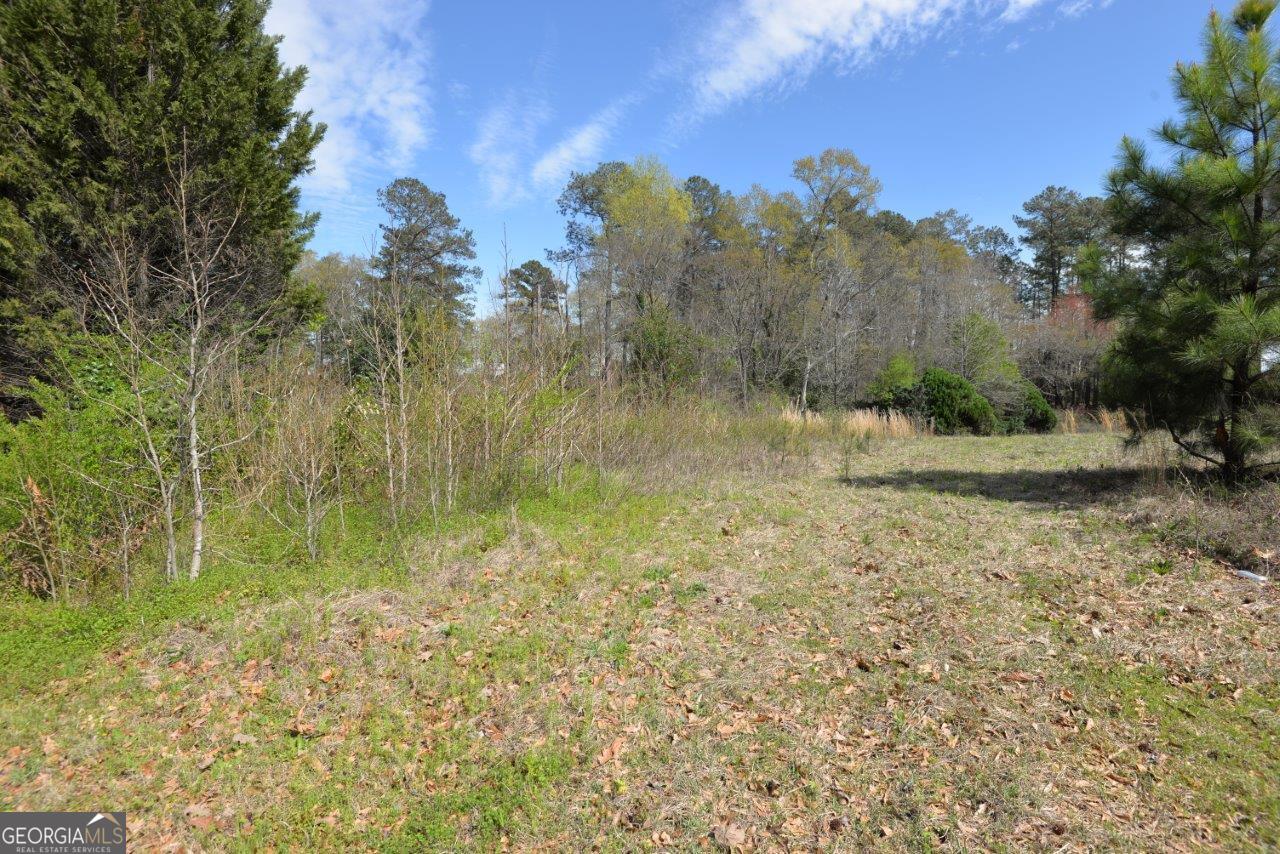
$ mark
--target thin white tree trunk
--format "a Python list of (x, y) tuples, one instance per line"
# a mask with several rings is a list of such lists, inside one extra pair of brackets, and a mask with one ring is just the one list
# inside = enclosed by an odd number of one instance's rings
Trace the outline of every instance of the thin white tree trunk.
[(188, 396), (188, 450), (192, 481), (192, 546), (188, 577), (192, 580), (198, 578), (202, 569), (204, 542), (205, 498), (203, 491), (202, 470), (198, 424), (199, 372), (197, 342), (196, 337), (192, 336), (189, 348), (189, 378), (190, 386)]

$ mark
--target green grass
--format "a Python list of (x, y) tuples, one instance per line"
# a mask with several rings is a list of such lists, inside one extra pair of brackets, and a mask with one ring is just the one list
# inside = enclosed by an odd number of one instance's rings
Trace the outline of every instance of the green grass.
[[(150, 601), (77, 610), (13, 603), (2, 643), (27, 658), (0, 663), (0, 807), (96, 809), (105, 790), (135, 819), (139, 846), (309, 850), (688, 849), (717, 844), (731, 827), (756, 847), (861, 849), (1252, 848), (1280, 845), (1280, 690), (1274, 665), (1280, 654), (1272, 594), (1128, 526), (1125, 493), (1081, 486), (1078, 472), (1121, 480), (1127, 463), (1113, 438), (1098, 435), (889, 441), (855, 460), (844, 480), (839, 449), (815, 444), (812, 463), (748, 474), (714, 473), (683, 494), (644, 497), (594, 483), (410, 534), (403, 549), (384, 549), (374, 524), (347, 517), (350, 544), (316, 567), (289, 559), (277, 567), (219, 565), (198, 583), (165, 589)], [(238, 550), (288, 556), (291, 543), (258, 546), (246, 521)], [(32, 677), (30, 666), (63, 673)]]
[[(213, 561), (198, 580), (173, 585), (153, 580), (128, 598), (102, 598), (71, 605), (16, 596), (0, 600), (0, 697), (81, 673), (94, 654), (129, 640), (134, 643), (158, 636), (178, 621), (199, 625), (224, 621), (252, 606), (293, 597), (382, 586), (399, 587), (412, 582), (413, 570), (387, 530), (383, 516), (354, 506), (345, 509), (344, 534), (320, 562), (306, 561), (295, 539), (260, 515), (212, 517), (210, 527), (220, 532), (210, 545), (234, 555), (253, 554), (252, 564), (234, 557)], [(578, 524), (637, 536), (643, 533), (646, 514), (662, 507), (662, 499), (617, 495), (606, 499), (607, 484), (584, 478), (569, 489), (515, 501), (517, 516), (553, 536), (570, 537)], [(506, 540), (511, 513), (504, 510), (485, 513), (460, 513), (446, 519), (437, 531), (425, 522), (404, 535), (407, 539), (462, 540), (461, 556), (482, 554)], [(331, 529), (339, 524), (335, 513), (329, 520)]]

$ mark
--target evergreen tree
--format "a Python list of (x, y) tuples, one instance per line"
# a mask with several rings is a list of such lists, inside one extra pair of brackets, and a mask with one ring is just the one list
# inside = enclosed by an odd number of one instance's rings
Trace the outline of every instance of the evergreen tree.
[(609, 221), (608, 198), (615, 185), (626, 180), (630, 170), (628, 165), (619, 161), (601, 162), (594, 171), (586, 173), (573, 172), (565, 188), (557, 199), (557, 207), (561, 215), (566, 217), (566, 242), (571, 250), (578, 253), (586, 253), (595, 242), (598, 236), (608, 230)]
[(466, 262), (476, 257), (474, 236), (470, 230), (461, 227), (459, 219), (449, 211), (444, 194), (431, 190), (419, 180), (405, 177), (394, 181), (378, 193), (379, 203), (389, 219), (382, 227), (382, 244), (371, 266), (385, 281), (394, 278), (413, 303), (438, 311), (460, 323), (470, 317), (471, 307), (467, 297), (481, 271)]
[(673, 300), (676, 316), (683, 320), (688, 319), (699, 290), (704, 285), (705, 271), (715, 254), (723, 250), (727, 239), (737, 224), (737, 212), (733, 196), (708, 179), (694, 175), (684, 182), (683, 189), (691, 204), (691, 213), (688, 231), (685, 238), (683, 267)]
[(890, 210), (880, 210), (868, 218), (874, 229), (892, 237), (900, 244), (906, 244), (912, 239), (914, 228), (912, 222), (900, 213)]
[[(103, 234), (125, 235), (139, 251), (139, 288), (145, 293), (148, 269), (173, 269), (178, 251), (173, 234), (172, 183), (180, 168), (193, 198), (217, 192), (237, 209), (230, 239), (235, 255), (255, 258), (254, 298), (270, 299), (280, 292), (310, 233), (315, 218), (299, 213), (295, 180), (312, 166), (311, 156), (325, 129), (292, 106), (305, 78), (305, 68), (284, 69), (277, 56), (277, 40), (262, 31), (266, 0), (146, 0), (137, 3), (118, 0), (18, 0), (0, 5), (0, 300), (9, 300), (6, 315), (14, 318), (76, 299), (75, 284)], [(0, 332), (0, 371), (25, 371), (5, 329)]]
[(1021, 297), (1037, 313), (1048, 312), (1071, 287), (1074, 267), (1079, 250), (1096, 237), (1100, 220), (1099, 201), (1095, 198), (1084, 198), (1074, 191), (1058, 186), (1050, 186), (1025, 203), (1023, 209), (1026, 216), (1014, 216), (1015, 223), (1026, 232), (1021, 242), (1033, 252), (1033, 260), (1027, 273), (1026, 290)]
[(508, 292), (508, 301), (511, 305), (531, 312), (540, 309), (548, 311), (556, 311), (560, 300), (564, 293), (565, 287), (550, 268), (535, 259), (531, 259), (510, 271), (506, 277)]
[(1204, 62), (1177, 66), (1174, 81), (1182, 117), (1164, 124), (1158, 136), (1175, 151), (1168, 166), (1153, 165), (1141, 143), (1125, 138), (1118, 167), (1109, 177), (1110, 205), (1119, 233), (1139, 242), (1144, 262), (1119, 268), (1104, 263), (1100, 249), (1089, 254), (1083, 267), (1101, 317), (1120, 319), (1121, 329), (1106, 362), (1111, 392), (1119, 401), (1138, 408), (1193, 455), (1217, 463), (1228, 480), (1237, 480), (1250, 470), (1250, 461), (1276, 439), (1277, 383), (1272, 370), (1280, 351), (1280, 162), (1276, 141), (1280, 128), (1280, 61), (1266, 25), (1276, 0), (1244, 0), (1229, 19), (1211, 13), (1205, 32)]

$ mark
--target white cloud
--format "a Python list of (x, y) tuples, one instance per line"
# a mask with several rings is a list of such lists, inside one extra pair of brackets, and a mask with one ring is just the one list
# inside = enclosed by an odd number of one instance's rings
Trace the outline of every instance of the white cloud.
[[(738, 0), (725, 7), (715, 21), (692, 73), (692, 101), (686, 123), (718, 112), (761, 91), (796, 84), (823, 64), (858, 65), (900, 46), (933, 36), (966, 16), (979, 21), (1008, 23), (1019, 19), (1046, 0)], [(1089, 4), (1091, 0), (1066, 0), (1070, 4)]]
[(1070, 17), (1078, 17), (1095, 8), (1104, 9), (1111, 5), (1112, 0), (1066, 0), (1059, 8), (1060, 12), (1065, 16)]
[(1008, 22), (1019, 20), (1035, 7), (1041, 4), (1044, 0), (1008, 0), (1007, 6), (1001, 16), (1001, 20)]
[(631, 100), (625, 99), (611, 105), (598, 113), (587, 122), (573, 130), (537, 160), (532, 169), (532, 179), (540, 188), (557, 185), (565, 180), (573, 170), (578, 170), (595, 165)]
[(483, 116), (479, 124), (477, 137), (469, 151), (469, 156), (479, 169), (481, 181), (485, 186), (490, 204), (500, 207), (508, 206), (527, 198), (528, 189), (523, 170), (532, 150), (538, 131), (551, 116), (544, 96), (527, 93), (523, 94), (512, 92)]
[(314, 119), (328, 124), (327, 135), (316, 151), (316, 170), (304, 180), (306, 189), (322, 197), (341, 197), (361, 175), (407, 164), (431, 140), (430, 51), (424, 22), (429, 4), (424, 0), (393, 4), (377, 0), (274, 0), (266, 17), (265, 30), (285, 36), (280, 46), (281, 59), (288, 67), (307, 65), (309, 76), (298, 106), (315, 111)]

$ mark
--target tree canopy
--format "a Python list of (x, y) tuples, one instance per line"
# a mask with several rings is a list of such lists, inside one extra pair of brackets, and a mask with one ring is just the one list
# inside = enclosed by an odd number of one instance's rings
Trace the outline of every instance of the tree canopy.
[(378, 199), (388, 221), (381, 226), (382, 243), (371, 265), (383, 279), (392, 279), (415, 300), (458, 321), (468, 318), (472, 309), (468, 297), (479, 274), (478, 268), (467, 263), (476, 257), (474, 236), (470, 230), (462, 227), (458, 218), (449, 211), (444, 194), (432, 190), (416, 178), (399, 178), (378, 192)]
[(172, 269), (181, 250), (175, 237), (174, 184), (179, 170), (192, 198), (205, 198), (214, 190), (235, 213), (228, 254), (254, 258), (253, 295), (264, 300), (279, 294), (311, 231), (316, 217), (299, 212), (296, 179), (308, 171), (325, 128), (293, 105), (307, 75), (304, 68), (286, 69), (279, 60), (275, 39), (261, 29), (267, 5), (263, 0), (236, 0), (215, 4), (154, 0), (138, 3), (82, 3), (71, 0), (20, 0), (0, 6), (0, 301), (7, 300), (9, 325), (0, 335), (0, 375), (34, 370), (15, 330), (23, 319), (80, 299), (75, 282), (107, 236), (127, 239), (137, 250), (136, 274), (145, 288), (149, 271)]

